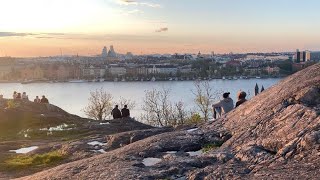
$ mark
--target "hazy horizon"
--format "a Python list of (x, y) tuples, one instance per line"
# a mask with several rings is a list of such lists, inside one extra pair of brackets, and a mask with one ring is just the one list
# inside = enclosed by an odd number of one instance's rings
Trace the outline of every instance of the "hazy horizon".
[(65, 1), (61, 0), (52, 1), (47, 0), (0, 0), (2, 9), (0, 13), (0, 56), (27, 57), (50, 56), (60, 55), (60, 49), (65, 54), (90, 56), (100, 54), (104, 46), (114, 45), (116, 52), (121, 53), (131, 52), (137, 54), (196, 53), (200, 51), (204, 53), (214, 52), (218, 53), (275, 52), (292, 52), (296, 49), (307, 50), (319, 50), (320, 44), (320, 24), (316, 23), (320, 16), (318, 9), (320, 1), (314, 0), (305, 1), (299, 0), (271, 0), (267, 1), (245, 0), (240, 1), (222, 0), (202, 0), (201, 2), (194, 0), (87, 0), (78, 1), (74, 0)]

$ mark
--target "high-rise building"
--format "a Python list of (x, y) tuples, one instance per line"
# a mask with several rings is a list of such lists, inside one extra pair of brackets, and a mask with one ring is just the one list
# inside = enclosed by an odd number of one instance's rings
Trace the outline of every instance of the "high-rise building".
[(304, 51), (303, 54), (303, 62), (306, 62), (311, 60), (311, 55), (309, 51)]
[(297, 49), (295, 57), (295, 61), (296, 63), (300, 63), (303, 58), (302, 59), (302, 55), (299, 49)]

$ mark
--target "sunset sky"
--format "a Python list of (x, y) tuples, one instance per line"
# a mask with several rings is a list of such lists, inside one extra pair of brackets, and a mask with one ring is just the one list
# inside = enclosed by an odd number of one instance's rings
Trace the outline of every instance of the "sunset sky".
[(140, 0), (0, 0), (0, 56), (47, 56), (60, 54), (60, 48), (63, 54), (74, 55), (93, 55), (100, 54), (103, 46), (114, 45), (117, 52), (121, 53), (132, 52), (136, 54), (163, 53), (194, 53), (199, 51), (206, 53), (213, 51), (219, 53), (236, 52), (256, 52), (293, 51), (297, 49), (320, 50), (320, 0), (314, 0)]

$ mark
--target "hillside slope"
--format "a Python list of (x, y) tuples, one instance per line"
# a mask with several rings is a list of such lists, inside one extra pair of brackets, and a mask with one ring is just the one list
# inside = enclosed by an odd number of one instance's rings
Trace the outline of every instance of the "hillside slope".
[(202, 125), (197, 129), (170, 132), (152, 136), (100, 155), (56, 167), (21, 179), (134, 179), (245, 179), (318, 179), (320, 171), (320, 66), (319, 63), (287, 78), (271, 88), (255, 97), (227, 115), (216, 121)]

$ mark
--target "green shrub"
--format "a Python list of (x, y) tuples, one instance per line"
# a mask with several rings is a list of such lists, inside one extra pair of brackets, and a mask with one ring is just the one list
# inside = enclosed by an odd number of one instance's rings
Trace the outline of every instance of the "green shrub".
[(215, 149), (222, 146), (223, 142), (213, 142), (215, 143), (205, 144), (202, 148), (202, 152), (207, 152), (211, 150)]
[(15, 100), (8, 100), (7, 103), (7, 108), (9, 109), (13, 109), (18, 107), (21, 105), (19, 103), (14, 101)]
[(197, 113), (193, 113), (195, 114), (192, 114), (190, 118), (189, 118), (187, 122), (189, 123), (187, 124), (198, 124), (202, 122), (201, 116)]
[(38, 154), (29, 156), (27, 155), (20, 155), (14, 156), (10, 158), (5, 161), (5, 165), (10, 169), (20, 169), (37, 167), (42, 166), (46, 166), (50, 165), (55, 164), (65, 159), (65, 154), (62, 153), (58, 151), (54, 151), (43, 154)]

